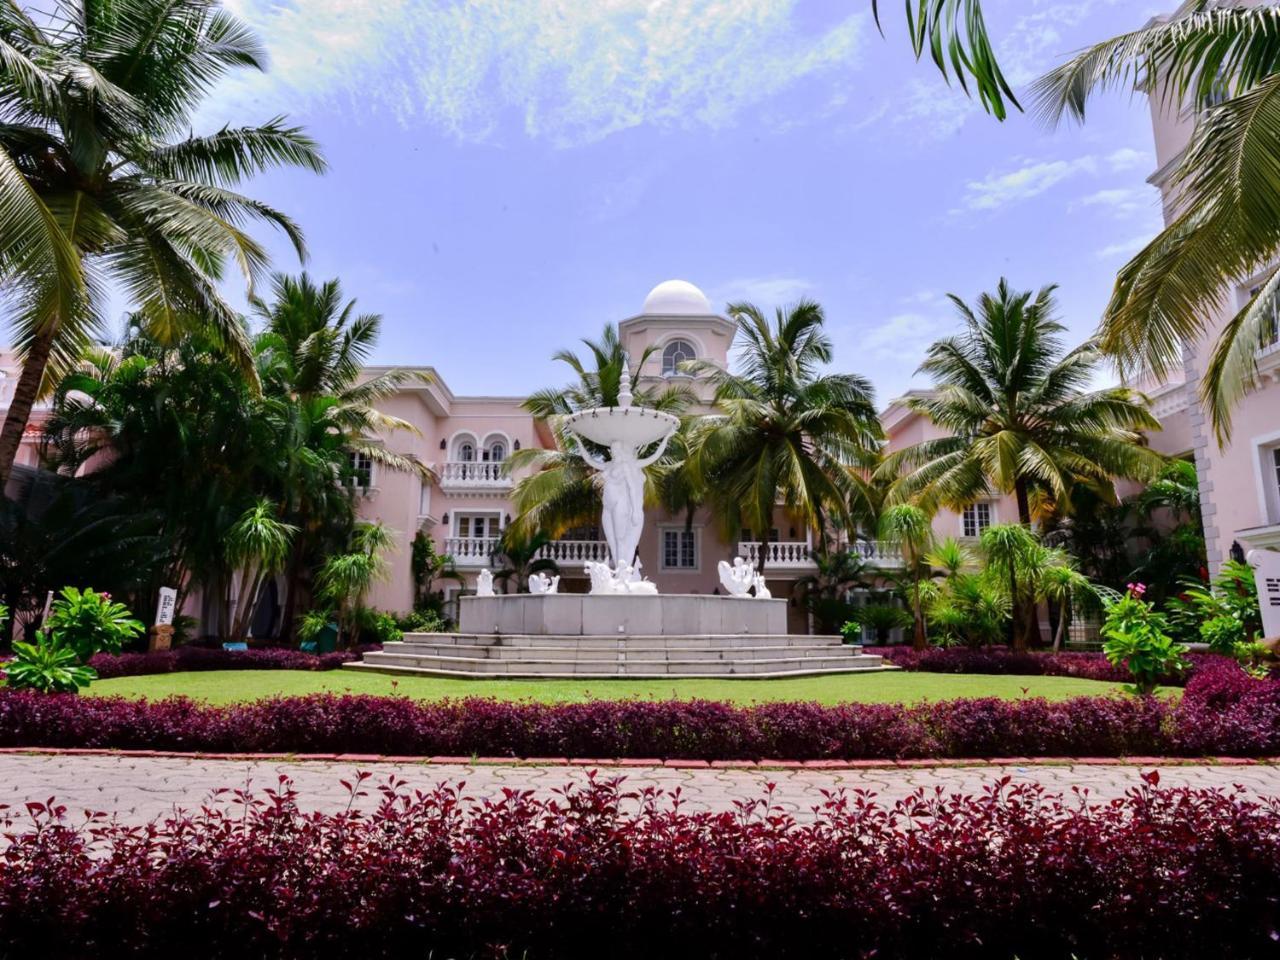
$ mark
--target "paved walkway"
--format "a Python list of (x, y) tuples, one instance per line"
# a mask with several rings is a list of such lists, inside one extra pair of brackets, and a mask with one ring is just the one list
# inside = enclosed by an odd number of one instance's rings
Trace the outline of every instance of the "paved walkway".
[[(112, 813), (129, 822), (146, 822), (179, 806), (196, 807), (216, 788), (249, 786), (256, 791), (276, 786), (281, 775), (293, 780), (304, 809), (330, 811), (346, 808), (349, 796), (339, 781), (363, 769), (373, 774), (370, 784), (380, 784), (392, 776), (405, 780), (410, 788), (425, 788), (444, 781), (465, 782), (465, 794), (476, 797), (499, 795), (504, 788), (532, 789), (540, 796), (550, 796), (556, 788), (586, 780), (589, 767), (561, 766), (371, 763), (269, 760), (256, 761), (161, 757), (0, 754), (0, 802), (15, 806), (54, 797), (75, 814), (87, 809)], [(670, 791), (679, 788), (688, 810), (731, 810), (737, 800), (761, 798), (770, 782), (776, 784), (774, 800), (805, 819), (824, 792), (840, 788), (870, 790), (889, 803), (920, 787), (975, 793), (996, 778), (1007, 774), (1017, 781), (1038, 781), (1054, 793), (1070, 794), (1073, 788), (1087, 789), (1091, 798), (1106, 801), (1140, 783), (1140, 774), (1147, 766), (1062, 764), (920, 768), (885, 767), (837, 770), (637, 767), (597, 769), (603, 774), (624, 776), (631, 790), (651, 786)], [(1161, 766), (1161, 786), (1230, 787), (1237, 784), (1258, 795), (1280, 796), (1280, 765), (1186, 766)]]

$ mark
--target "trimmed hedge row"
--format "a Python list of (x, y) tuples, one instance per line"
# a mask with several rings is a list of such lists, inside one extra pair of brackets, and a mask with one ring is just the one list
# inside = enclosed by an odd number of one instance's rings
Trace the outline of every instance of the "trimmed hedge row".
[(939, 797), (921, 792), (888, 808), (856, 794), (829, 797), (813, 823), (799, 824), (765, 798), (724, 814), (684, 813), (672, 794), (626, 794), (618, 780), (594, 781), (547, 802), (516, 790), (490, 801), (468, 800), (447, 784), (417, 795), (388, 783), (375, 813), (301, 814), (288, 782), (265, 796), (172, 817), (145, 831), (101, 820), (73, 828), (60, 808), (34, 805), (23, 820), (2, 823), (8, 842), (0, 858), (0, 953), (6, 956), (260, 957), (647, 958), (651, 957), (906, 958), (1176, 958), (1273, 956), (1280, 923), (1280, 803), (1233, 793), (1159, 789), (1155, 774), (1115, 803), (1082, 807), (1077, 798), (1048, 797), (1036, 786), (998, 784), (982, 797)]
[[(1071, 652), (1014, 652), (1009, 648), (1000, 646), (978, 649), (961, 647), (943, 648), (932, 647), (921, 652), (904, 645), (888, 647), (868, 647), (865, 652), (877, 654), (904, 670), (939, 673), (1044, 676), (1061, 676), (1100, 681), (1130, 683), (1133, 678), (1125, 668), (1113, 666), (1102, 653)], [(1187, 656), (1191, 667), (1183, 674), (1164, 678), (1160, 683), (1167, 686), (1182, 686), (1203, 666), (1223, 659), (1213, 654), (1194, 653)]]
[(1280, 680), (1252, 680), (1229, 660), (1202, 667), (1178, 702), (1129, 696), (1083, 697), (1065, 701), (966, 699), (916, 705), (772, 703), (743, 707), (712, 701), (597, 701), (561, 704), (471, 699), (424, 703), (401, 697), (323, 695), (279, 698), (238, 705), (210, 706), (180, 697), (156, 701), (0, 692), (0, 745), (225, 752), (362, 753), (514, 757), (850, 760), (943, 757), (1182, 755), (1280, 755)]
[(263, 648), (238, 651), (194, 646), (183, 646), (172, 650), (140, 653), (96, 654), (88, 663), (98, 674), (100, 679), (191, 671), (234, 670), (268, 670), (272, 669), (325, 671), (339, 668), (343, 663), (359, 660), (364, 652), (377, 647), (363, 646), (350, 651), (341, 651), (323, 654), (312, 654), (286, 648)]

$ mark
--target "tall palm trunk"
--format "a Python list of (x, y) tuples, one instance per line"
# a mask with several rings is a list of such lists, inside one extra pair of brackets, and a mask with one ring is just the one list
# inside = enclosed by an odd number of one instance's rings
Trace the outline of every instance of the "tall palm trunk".
[(286, 577), (286, 594), (281, 616), (280, 629), (280, 638), (291, 643), (295, 635), (295, 621), (306, 551), (306, 521), (302, 518), (298, 524), (299, 532), (294, 542)]
[[(1014, 600), (1013, 619), (1013, 647), (1015, 651), (1024, 652), (1032, 645), (1039, 645), (1041, 639), (1037, 605), (1033, 599), (1020, 598), (1016, 591), (1013, 595)], [(1031, 521), (1029, 502), (1029, 491), (1025, 480), (1020, 478), (1015, 485), (1015, 494), (1019, 515), (1019, 523), (1030, 529)], [(1016, 590), (1016, 578), (1011, 570), (1011, 589)]]
[(48, 365), (56, 333), (57, 323), (51, 323), (36, 336), (27, 353), (0, 435), (0, 497), (4, 493), (26, 428)]

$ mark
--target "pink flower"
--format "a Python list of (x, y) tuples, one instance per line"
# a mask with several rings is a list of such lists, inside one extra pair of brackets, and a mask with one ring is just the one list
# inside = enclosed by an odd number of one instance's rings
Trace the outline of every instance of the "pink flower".
[(1136, 598), (1141, 599), (1144, 595), (1147, 589), (1144, 584), (1131, 582), (1126, 585), (1129, 593)]

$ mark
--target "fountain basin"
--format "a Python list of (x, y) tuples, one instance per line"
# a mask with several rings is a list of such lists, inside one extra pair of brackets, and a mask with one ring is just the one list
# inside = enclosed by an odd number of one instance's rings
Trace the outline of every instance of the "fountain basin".
[(488, 597), (463, 597), (460, 601), (459, 629), (462, 634), (510, 635), (555, 637), (604, 636), (661, 636), (674, 637), (748, 635), (774, 636), (787, 634), (787, 601), (780, 599), (737, 598), (715, 595), (655, 595), (517, 594)]
[(579, 436), (605, 447), (617, 441), (632, 450), (641, 450), (658, 442), (679, 428), (679, 418), (674, 415), (642, 407), (603, 407), (584, 410), (566, 417), (563, 422), (564, 428)]

